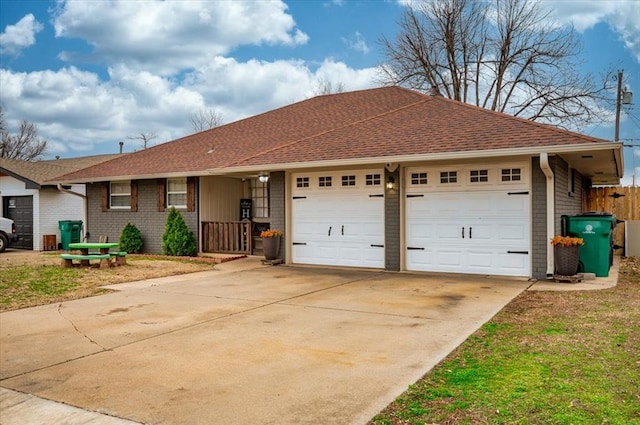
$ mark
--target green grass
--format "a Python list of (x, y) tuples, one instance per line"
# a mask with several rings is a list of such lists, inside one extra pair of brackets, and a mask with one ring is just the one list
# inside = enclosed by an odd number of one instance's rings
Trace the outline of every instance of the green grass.
[(573, 292), (524, 292), (442, 362), (371, 421), (375, 425), (409, 424), (640, 424), (640, 268), (637, 260), (623, 263), (618, 286), (610, 290)]

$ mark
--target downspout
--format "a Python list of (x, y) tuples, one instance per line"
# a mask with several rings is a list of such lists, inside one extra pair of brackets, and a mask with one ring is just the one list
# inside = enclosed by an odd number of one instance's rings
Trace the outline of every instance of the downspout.
[[(88, 218), (88, 213), (87, 196), (83, 194), (67, 189), (63, 188), (61, 184), (57, 184), (57, 190), (61, 192), (66, 193), (77, 196), (83, 198), (83, 223), (86, 225)], [(83, 232), (86, 236), (86, 232), (84, 230), (84, 225), (83, 227)]]
[[(547, 236), (547, 241), (550, 241), (554, 237), (555, 229), (555, 200), (554, 179), (554, 175), (549, 164), (548, 153), (540, 153), (540, 167), (546, 178), (546, 196)], [(551, 278), (554, 273), (554, 261), (553, 250), (549, 248), (549, 244), (546, 244), (547, 262), (546, 274), (547, 278)]]

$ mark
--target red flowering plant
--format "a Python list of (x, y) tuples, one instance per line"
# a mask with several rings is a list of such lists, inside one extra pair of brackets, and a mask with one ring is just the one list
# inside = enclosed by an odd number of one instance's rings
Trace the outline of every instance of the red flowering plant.
[(579, 246), (584, 244), (583, 238), (567, 236), (556, 235), (551, 240), (551, 244), (554, 246), (563, 246), (567, 247), (574, 246)]
[(260, 235), (261, 238), (273, 238), (280, 237), (284, 234), (281, 230), (273, 229), (269, 229), (261, 232)]

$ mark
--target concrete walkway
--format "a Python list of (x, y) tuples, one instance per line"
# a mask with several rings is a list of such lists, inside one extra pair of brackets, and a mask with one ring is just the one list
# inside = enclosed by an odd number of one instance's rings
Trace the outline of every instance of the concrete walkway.
[(255, 257), (216, 265), (217, 270), (116, 285), (117, 293), (0, 314), (0, 422), (4, 425), (65, 423), (72, 424), (269, 424), (364, 423), (415, 382), (531, 283), (525, 280), (475, 276), (428, 275), (262, 265)]

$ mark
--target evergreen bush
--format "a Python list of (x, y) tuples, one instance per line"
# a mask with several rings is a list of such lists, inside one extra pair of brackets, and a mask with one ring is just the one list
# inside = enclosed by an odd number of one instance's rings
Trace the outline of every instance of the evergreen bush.
[(134, 224), (128, 223), (124, 228), (120, 236), (119, 245), (119, 250), (129, 253), (137, 253), (141, 252), (143, 244), (142, 236), (140, 231)]
[(178, 256), (195, 256), (197, 253), (196, 241), (193, 232), (187, 226), (180, 212), (171, 206), (166, 222), (163, 237), (163, 252), (165, 255)]

